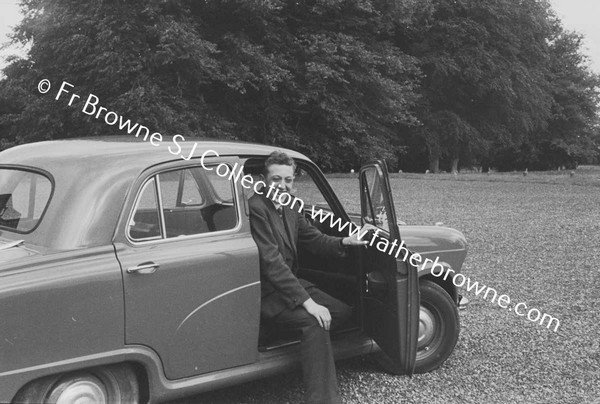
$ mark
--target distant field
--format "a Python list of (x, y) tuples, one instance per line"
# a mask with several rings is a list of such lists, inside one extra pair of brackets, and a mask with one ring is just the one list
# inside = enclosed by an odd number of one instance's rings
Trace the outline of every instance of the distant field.
[[(367, 357), (339, 362), (338, 373), (345, 403), (520, 403), (593, 404), (600, 398), (600, 191), (600, 168), (579, 168), (573, 177), (567, 172), (541, 173), (474, 174), (459, 174), (456, 180), (452, 174), (394, 174), (391, 181), (399, 218), (410, 224), (430, 224), (440, 222), (463, 231), (469, 243), (469, 253), (463, 270), (467, 276), (510, 296), (513, 301), (520, 301), (558, 318), (561, 324), (557, 334), (463, 290), (471, 302), (467, 310), (461, 312), (462, 330), (456, 350), (443, 367), (431, 373), (412, 377), (394, 377), (381, 372), (373, 360)], [(301, 403), (301, 374), (297, 372), (183, 400), (176, 403), (258, 404)], [(356, 175), (329, 175), (330, 182), (349, 210), (357, 212), (358, 188)]]
[[(523, 172), (504, 172), (476, 173), (472, 172), (460, 173), (456, 176), (450, 173), (434, 174), (408, 173), (390, 173), (390, 178), (409, 179), (416, 179), (438, 181), (474, 181), (497, 182), (517, 182), (532, 183), (600, 186), (600, 166), (580, 166), (575, 170), (528, 172), (524, 176)], [(342, 173), (328, 174), (328, 178), (357, 178), (358, 174)]]

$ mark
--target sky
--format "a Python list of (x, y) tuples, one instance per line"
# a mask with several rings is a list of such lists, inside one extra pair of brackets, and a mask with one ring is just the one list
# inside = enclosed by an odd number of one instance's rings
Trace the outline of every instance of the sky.
[(583, 49), (583, 53), (590, 58), (590, 66), (594, 72), (600, 74), (600, 26), (598, 19), (600, 16), (600, 0), (550, 0), (551, 5), (567, 30), (579, 32), (584, 35), (585, 39)]
[[(597, 19), (600, 15), (600, 0), (550, 0), (551, 5), (563, 23), (563, 25), (567, 30), (579, 32), (585, 36), (583, 51), (590, 59), (590, 68), (600, 75), (600, 24)], [(11, 32), (11, 28), (18, 24), (21, 17), (18, 5), (18, 0), (0, 0), (0, 45), (8, 41), (6, 35)], [(0, 69), (5, 66), (5, 57), (11, 54), (22, 53), (20, 49), (11, 48), (9, 49), (0, 49)]]
[(9, 55), (17, 53), (21, 55), (23, 51), (18, 48), (12, 48), (6, 49), (2, 47), (10, 39), (6, 36), (12, 31), (12, 27), (18, 24), (22, 17), (18, 5), (18, 0), (0, 0), (0, 69), (6, 65), (5, 57)]

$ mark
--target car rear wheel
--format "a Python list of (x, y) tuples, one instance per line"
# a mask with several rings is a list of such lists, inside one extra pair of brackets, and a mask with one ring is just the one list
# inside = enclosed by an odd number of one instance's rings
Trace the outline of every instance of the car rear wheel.
[[(460, 328), (458, 311), (455, 303), (443, 288), (431, 281), (424, 279), (420, 279), (420, 303), (419, 328), (415, 368), (413, 373), (424, 373), (434, 370), (443, 364), (453, 351), (457, 341)], [(394, 374), (399, 374), (398, 369), (382, 351), (374, 355), (376, 360), (385, 371)]]
[(45, 404), (106, 404), (135, 403), (139, 402), (139, 390), (134, 371), (130, 366), (122, 365), (120, 366), (100, 367), (78, 372), (52, 376), (37, 380), (26, 386), (15, 398), (14, 402), (26, 404), (40, 403)]

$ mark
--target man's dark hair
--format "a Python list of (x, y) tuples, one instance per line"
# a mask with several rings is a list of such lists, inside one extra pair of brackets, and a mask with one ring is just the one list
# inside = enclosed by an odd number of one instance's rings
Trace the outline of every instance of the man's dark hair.
[(268, 157), (265, 161), (264, 175), (266, 176), (268, 173), (268, 167), (275, 164), (280, 165), (288, 165), (292, 166), (295, 172), (296, 166), (294, 160), (285, 153), (280, 151), (273, 151)]

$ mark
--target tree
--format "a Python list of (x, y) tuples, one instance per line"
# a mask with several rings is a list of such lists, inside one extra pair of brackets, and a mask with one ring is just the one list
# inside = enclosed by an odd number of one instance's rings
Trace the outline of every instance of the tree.
[(548, 47), (546, 41), (550, 28), (547, 16), (548, 6), (545, 2), (530, 0), (490, 0), (478, 2), (467, 0), (434, 0), (431, 13), (422, 16), (408, 35), (412, 44), (410, 53), (420, 59), (425, 77), (422, 84), (424, 99), (418, 115), (425, 125), (419, 130), (428, 145), (431, 170), (438, 171), (440, 157), (451, 159), (453, 171), (457, 170), (460, 153), (475, 154), (484, 159), (490, 148), (519, 144), (529, 132), (544, 126), (549, 115), (550, 101), (545, 78)]
[[(14, 60), (5, 70), (6, 78), (0, 82), (0, 149), (22, 142), (69, 137), (123, 134), (116, 126), (108, 126), (100, 116), (82, 114), (81, 108), (88, 94), (97, 95), (100, 105), (166, 136), (183, 135), (254, 141), (302, 150), (327, 170), (349, 170), (374, 157), (387, 159), (393, 167), (401, 155), (404, 169), (408, 163), (421, 170), (420, 157), (427, 153), (431, 171), (438, 171), (441, 163), (455, 172), (461, 161), (471, 164), (498, 165), (499, 158), (510, 166), (552, 167), (597, 158), (597, 133), (598, 77), (586, 70), (581, 54), (581, 37), (564, 31), (545, 0), (303, 0), (292, 2), (280, 0), (167, 0), (157, 1), (129, 0), (21, 0), (26, 16), (13, 39), (32, 44), (27, 58)], [(61, 82), (68, 81), (82, 98), (69, 107), (68, 98), (54, 99)], [(35, 87), (42, 78), (54, 83), (50, 94), (40, 94)]]
[(539, 168), (552, 169), (563, 165), (572, 167), (581, 162), (592, 162), (598, 154), (598, 148), (594, 141), (594, 129), (598, 122), (597, 110), (600, 103), (600, 76), (591, 72), (586, 66), (587, 58), (581, 54), (583, 37), (577, 33), (565, 31), (557, 20), (555, 24), (556, 32), (550, 43), (550, 69), (548, 79), (551, 85), (552, 103), (551, 116), (546, 131), (542, 132), (537, 140), (538, 148), (545, 148), (555, 153), (541, 153), (537, 156)]
[(35, 87), (41, 78), (48, 78), (56, 85), (64, 80), (74, 85), (78, 94), (94, 93), (104, 106), (166, 135), (176, 133), (257, 141), (296, 148), (306, 152), (327, 168), (337, 169), (350, 167), (371, 156), (394, 158), (393, 144), (401, 128), (418, 123), (413, 111), (419, 70), (414, 59), (392, 44), (389, 15), (403, 13), (417, 5), (409, 1), (399, 2), (356, 0), (337, 1), (317, 0), (298, 1), (218, 0), (203, 2), (179, 0), (149, 2), (138, 0), (122, 1), (23, 0), (27, 16), (16, 33), (16, 40), (33, 42), (27, 59), (13, 62), (5, 71), (7, 78), (0, 86), (0, 99), (19, 94), (13, 109), (2, 115), (0, 124), (6, 144), (44, 139), (119, 133), (93, 117), (82, 118), (80, 111), (36, 92)]
[(550, 14), (552, 32), (548, 39), (548, 58), (546, 74), (548, 85), (548, 93), (551, 99), (550, 112), (546, 125), (529, 133), (522, 143), (508, 148), (498, 148), (494, 153), (492, 163), (498, 167), (507, 170), (516, 168), (521, 169), (527, 168), (540, 170), (555, 169), (562, 166), (573, 168), (580, 163), (593, 163), (598, 158), (599, 145), (595, 137), (597, 133), (600, 78), (588, 69), (586, 57), (581, 53), (582, 36), (576, 33), (565, 31), (558, 19)]
[[(215, 46), (198, 35), (190, 12), (176, 2), (112, 1), (90, 2), (76, 2), (68, 0), (27, 0), (22, 3), (28, 13), (14, 36), (18, 40), (31, 43), (31, 49), (27, 59), (14, 61), (5, 71), (7, 77), (3, 84), (2, 98), (7, 99), (11, 93), (19, 93), (22, 107), (18, 113), (3, 119), (11, 123), (9, 130), (2, 136), (13, 142), (116, 133), (100, 120), (90, 116), (82, 116), (80, 108), (74, 108), (55, 100), (53, 96), (63, 80), (73, 84), (76, 92), (84, 97), (91, 93), (99, 97), (101, 105), (148, 126), (154, 130), (173, 134), (201, 129), (221, 133), (226, 123), (213, 115), (198, 90), (203, 83), (221, 78)], [(37, 83), (44, 77), (54, 84), (51, 94), (41, 95), (36, 90)]]
[[(352, 1), (324, 1), (272, 2), (271, 10), (261, 11), (248, 1), (205, 2), (196, 13), (203, 18), (206, 35), (232, 61), (240, 54), (251, 56), (246, 50), (251, 47), (259, 51), (264, 60), (273, 61), (280, 70), (261, 83), (241, 90), (236, 87), (225, 88), (214, 82), (207, 92), (220, 95), (210, 99), (233, 121), (242, 121), (238, 133), (242, 139), (285, 145), (306, 152), (327, 169), (348, 169), (373, 156), (394, 159), (395, 153), (390, 144), (394, 141), (400, 128), (417, 122), (412, 109), (416, 96), (415, 87), (419, 72), (414, 59), (403, 53), (388, 40), (386, 14), (369, 1), (356, 0)], [(263, 70), (262, 63), (244, 62), (237, 67), (258, 76)], [(390, 6), (382, 1), (381, 8)], [(272, 77), (277, 78), (275, 88)]]

